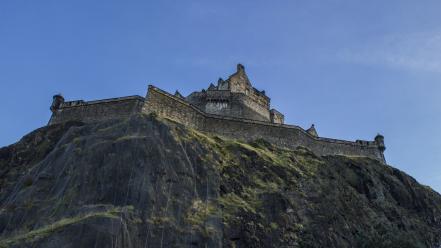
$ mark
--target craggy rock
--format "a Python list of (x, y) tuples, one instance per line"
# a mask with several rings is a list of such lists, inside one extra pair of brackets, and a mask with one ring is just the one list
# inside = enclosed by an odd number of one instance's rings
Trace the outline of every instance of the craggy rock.
[(15, 144), (0, 149), (0, 247), (402, 247), (439, 247), (441, 243), (441, 196), (430, 188), (419, 184), (405, 173), (371, 159), (360, 157), (331, 156), (321, 157), (302, 147), (292, 150), (279, 148), (263, 140), (248, 143), (197, 132), (170, 121), (152, 116), (136, 115), (129, 118), (91, 123), (70, 122), (37, 129)]

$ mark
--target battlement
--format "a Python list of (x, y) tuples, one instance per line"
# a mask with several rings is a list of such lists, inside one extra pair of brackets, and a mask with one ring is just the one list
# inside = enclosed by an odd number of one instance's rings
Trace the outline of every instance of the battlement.
[[(378, 160), (385, 163), (383, 152), (385, 148), (383, 136), (377, 135), (373, 141), (366, 141), (358, 140), (354, 142), (320, 137), (313, 125), (306, 130), (298, 126), (284, 124), (284, 115), (274, 109), (269, 109), (269, 99), (263, 92), (253, 93), (260, 96), (263, 102), (247, 94), (245, 90), (255, 90), (246, 76), (243, 66), (238, 65), (238, 71), (230, 77), (227, 81), (219, 80), (217, 86), (211, 84), (208, 89), (193, 93), (186, 97), (182, 96), (178, 91), (173, 95), (149, 84), (146, 97), (136, 96), (123, 97), (92, 101), (85, 101), (81, 100), (65, 102), (61, 95), (55, 95), (50, 109), (53, 113), (48, 125), (73, 120), (87, 122), (93, 122), (117, 118), (125, 118), (138, 113), (154, 113), (161, 117), (169, 119), (203, 132), (214, 133), (227, 137), (249, 141), (261, 138), (281, 147), (292, 148), (303, 146), (322, 156), (327, 155), (362, 156)], [(235, 80), (244, 85), (231, 90), (231, 86)]]

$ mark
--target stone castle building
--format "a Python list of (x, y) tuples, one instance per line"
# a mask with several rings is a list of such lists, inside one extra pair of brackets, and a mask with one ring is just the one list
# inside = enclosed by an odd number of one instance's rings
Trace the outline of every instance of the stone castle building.
[(311, 150), (318, 155), (332, 155), (363, 156), (372, 158), (385, 163), (384, 152), (385, 148), (383, 136), (377, 135), (373, 141), (356, 140), (355, 142), (319, 137), (313, 124), (309, 129), (305, 130), (297, 126), (284, 124), (284, 115), (278, 111), (270, 108), (270, 98), (266, 96), (265, 91), (260, 91), (253, 87), (247, 76), (243, 65), (238, 64), (236, 72), (225, 80), (219, 79), (216, 85), (210, 84), (208, 88), (191, 94), (186, 97), (182, 96), (177, 90), (175, 94), (168, 93), (150, 85), (146, 97), (132, 96), (92, 101), (78, 100), (74, 101), (65, 101), (61, 95), (54, 95), (51, 107), (52, 115), (49, 121), (48, 125), (71, 121), (93, 122), (110, 119), (125, 118), (138, 113), (155, 113), (162, 117), (167, 118), (203, 132), (213, 133), (232, 138), (239, 138), (247, 141), (262, 138), (276, 145), (288, 148), (295, 148), (299, 146), (303, 146)]
[(207, 90), (199, 92), (194, 92), (184, 99), (186, 100), (204, 112), (223, 116), (236, 117), (247, 119), (271, 122), (283, 124), (284, 120), (284, 116), (279, 112), (274, 109), (270, 109), (270, 98), (266, 96), (265, 91), (260, 91), (252, 86), (245, 72), (244, 66), (238, 63), (237, 67), (237, 71), (226, 80), (220, 78), (216, 86), (211, 83)]

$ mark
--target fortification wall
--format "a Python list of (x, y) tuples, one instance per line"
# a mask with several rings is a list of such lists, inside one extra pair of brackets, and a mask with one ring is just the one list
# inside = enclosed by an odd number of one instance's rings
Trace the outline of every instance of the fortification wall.
[(248, 94), (247, 95), (255, 102), (264, 108), (268, 109), (270, 106), (270, 98), (263, 94), (265, 93), (261, 92), (255, 88), (254, 89), (251, 85), (250, 89), (250, 93)]
[(192, 104), (197, 107), (205, 113), (226, 116), (235, 117), (239, 116), (245, 119), (248, 119), (264, 121), (270, 121), (269, 110), (256, 102), (248, 96), (242, 93), (233, 93), (229, 91), (221, 90), (207, 90), (206, 92), (196, 93), (192, 93), (187, 100)]
[(134, 113), (139, 113), (144, 103), (144, 98), (139, 96), (128, 96), (130, 97), (125, 97), (86, 102), (84, 101), (75, 101), (65, 102), (60, 105), (59, 109), (55, 110), (52, 115), (48, 125), (69, 121), (75, 121), (91, 122), (124, 117), (129, 116)]
[(232, 95), (231, 91), (219, 90), (209, 90), (205, 92), (205, 101), (202, 108), (199, 108), (207, 113), (219, 115), (225, 115), (229, 116), (234, 115), (242, 115), (241, 111), (238, 111), (238, 107), (237, 103), (233, 102)]
[(242, 102), (244, 106), (244, 111), (247, 113), (243, 115), (246, 116), (251, 116), (253, 117), (249, 119), (267, 121), (270, 121), (270, 114), (268, 105), (263, 104), (256, 99), (244, 94), (238, 94), (237, 97), (238, 98), (240, 102)]
[(351, 142), (345, 141), (314, 137), (310, 135), (300, 128), (295, 126), (281, 125), (270, 125), (258, 122), (246, 120), (241, 120), (227, 119), (207, 116), (202, 131), (214, 132), (225, 136), (249, 141), (262, 138), (276, 145), (289, 148), (295, 148), (299, 146), (304, 146), (311, 150), (316, 154), (321, 155), (333, 155), (338, 154), (350, 156), (364, 156), (373, 158), (384, 162), (383, 156), (374, 142), (370, 142), (369, 145), (361, 145), (355, 142)]
[(102, 120), (127, 117), (132, 114), (141, 112), (148, 113), (154, 112), (161, 116), (174, 120), (187, 126), (201, 131), (220, 134), (227, 137), (249, 141), (261, 138), (279, 146), (290, 148), (295, 148), (298, 146), (303, 146), (308, 148), (318, 155), (336, 155), (365, 156), (385, 162), (383, 154), (379, 146), (376, 141), (360, 141), (354, 142), (324, 138), (312, 136), (298, 126), (271, 123), (266, 121), (261, 121), (214, 115), (205, 113), (193, 105), (181, 98), (174, 96), (150, 85), (146, 99), (139, 96), (126, 97), (87, 102), (79, 101), (64, 102), (54, 111), (48, 125), (74, 120), (86, 122), (102, 121)]
[(262, 138), (270, 142), (283, 147), (292, 148), (299, 146), (303, 146), (308, 148), (318, 155), (336, 155), (365, 156), (385, 162), (383, 154), (378, 148), (377, 144), (371, 141), (367, 142), (354, 142), (316, 137), (309, 134), (304, 130), (297, 126), (278, 124), (274, 124), (266, 122), (220, 116), (205, 113), (188, 103), (153, 86), (149, 86), (148, 94), (143, 108), (143, 112), (148, 113), (155, 112), (159, 115), (164, 116), (188, 126), (202, 131), (220, 134), (227, 137), (240, 139), (248, 141)]
[(170, 119), (174, 120), (187, 126), (193, 128), (197, 129), (201, 129), (205, 120), (204, 113), (184, 100), (173, 96), (153, 86), (149, 86), (144, 106), (143, 105), (142, 112), (146, 114), (154, 112), (160, 116), (164, 116)]
[(283, 124), (284, 124), (284, 115), (276, 110), (275, 109), (271, 109), (270, 112), (270, 119), (272, 123)]

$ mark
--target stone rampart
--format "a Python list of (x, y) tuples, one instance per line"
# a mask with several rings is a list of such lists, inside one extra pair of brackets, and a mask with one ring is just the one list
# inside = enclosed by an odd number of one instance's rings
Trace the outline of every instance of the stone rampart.
[(318, 155), (331, 155), (364, 156), (369, 157), (385, 163), (384, 155), (375, 141), (361, 141), (353, 142), (312, 136), (303, 129), (297, 126), (281, 124), (276, 124), (267, 122), (207, 114), (197, 108), (184, 100), (174, 96), (153, 86), (149, 86), (143, 112), (148, 113), (154, 112), (161, 116), (163, 116), (181, 123), (187, 126), (206, 132), (216, 133), (228, 137), (242, 139), (248, 141), (261, 138), (280, 146), (290, 148), (295, 148), (298, 146), (303, 146), (308, 148)]
[(197, 107), (193, 106), (186, 101), (180, 98), (171, 95), (153, 86), (149, 86), (146, 98), (145, 99), (145, 103), (141, 111), (145, 113), (150, 113), (154, 112), (160, 116), (164, 116), (172, 120), (174, 120), (187, 126), (193, 128), (200, 130), (203, 126), (205, 119), (206, 114), (201, 111)]
[(153, 86), (149, 86), (149, 90), (145, 99), (139, 96), (134, 96), (93, 101), (71, 101), (53, 105), (53, 114), (48, 125), (74, 120), (86, 122), (91, 122), (117, 118), (127, 117), (135, 113), (150, 113), (154, 112), (159, 115), (174, 120), (187, 126), (205, 132), (214, 133), (231, 138), (235, 138), (249, 141), (262, 138), (276, 145), (287, 148), (306, 147), (318, 155), (331, 155), (364, 156), (386, 162), (383, 155), (384, 145), (382, 138), (377, 141), (359, 141), (354, 142), (313, 136), (300, 127), (292, 125), (279, 124), (266, 121), (262, 121), (210, 114), (206, 113), (180, 97), (172, 95)]
[(76, 101), (63, 102), (58, 108), (54, 110), (51, 118), (49, 121), (48, 125), (69, 121), (75, 120), (87, 122), (99, 121), (104, 120), (125, 117), (129, 116), (134, 113), (139, 113), (144, 103), (144, 98), (140, 96), (131, 96), (127, 97), (116, 98), (93, 101), (84, 101), (80, 100)]
[(237, 98), (242, 102), (243, 107), (246, 111), (246, 115), (243, 116), (249, 116), (253, 117), (250, 119), (265, 121), (270, 121), (270, 116), (269, 107), (268, 103), (263, 104), (261, 101), (248, 95), (242, 94), (239, 93)]

